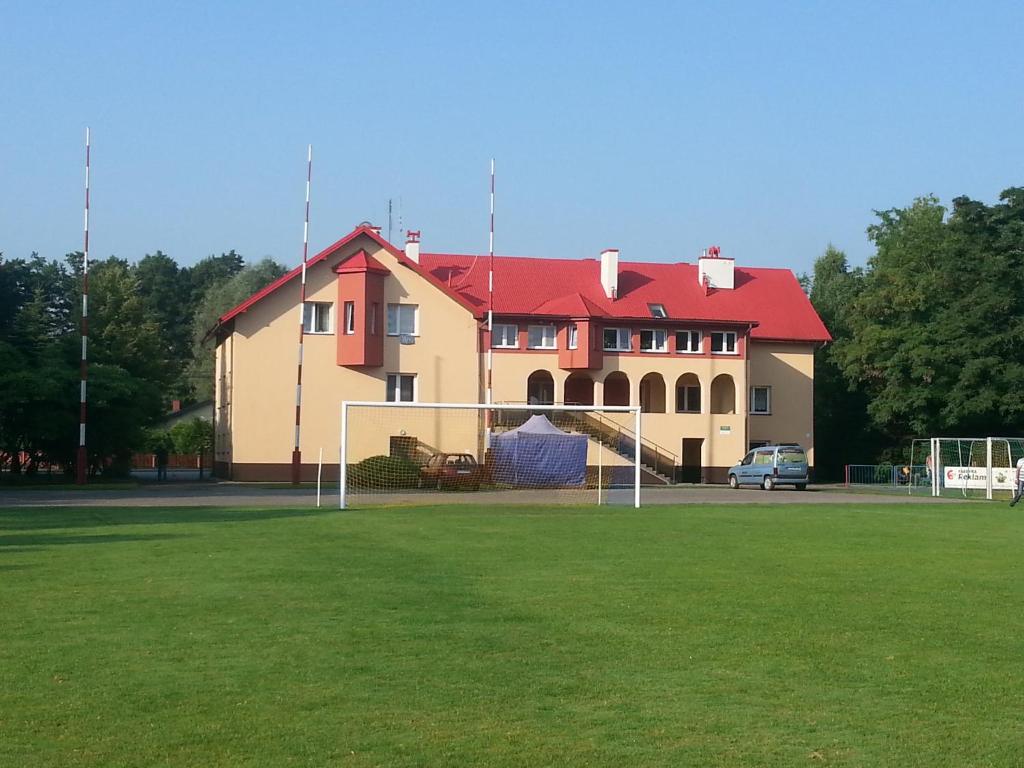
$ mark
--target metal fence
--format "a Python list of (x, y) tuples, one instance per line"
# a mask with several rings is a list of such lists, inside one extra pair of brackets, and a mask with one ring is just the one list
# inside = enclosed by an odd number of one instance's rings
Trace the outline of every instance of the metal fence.
[(900, 465), (888, 464), (867, 465), (861, 464), (848, 464), (845, 468), (845, 483), (846, 487), (863, 486), (904, 491), (915, 488), (930, 488), (931, 482), (929, 471), (925, 465), (911, 464)]

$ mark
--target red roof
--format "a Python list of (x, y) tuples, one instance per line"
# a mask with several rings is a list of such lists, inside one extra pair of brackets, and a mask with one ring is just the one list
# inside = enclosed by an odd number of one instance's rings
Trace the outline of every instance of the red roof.
[[(479, 307), (465, 297), (451, 290), (442, 282), (418, 264), (408, 259), (402, 250), (396, 248), (368, 226), (359, 226), (350, 233), (318, 253), (306, 262), (307, 269), (330, 256), (360, 236), (368, 237), (389, 252), (403, 265), (419, 273), (426, 279), (474, 314), (479, 314)], [(221, 316), (218, 320), (217, 328), (246, 311), (262, 299), (288, 283), (300, 275), (302, 268), (301, 264), (276, 280)], [(362, 268), (379, 269), (389, 271), (381, 263), (364, 252), (360, 251), (349, 257)]]
[(335, 268), (336, 273), (345, 273), (372, 272), (380, 274), (390, 274), (390, 271), (376, 259), (370, 255), (365, 250), (361, 250), (344, 261)]
[[(618, 299), (606, 299), (600, 281), (600, 262), (596, 259), (577, 260), (517, 257), (494, 257), (494, 312), (499, 315), (585, 318), (590, 317), (618, 320), (652, 320), (649, 304), (663, 304), (669, 320), (753, 326), (752, 338), (764, 340), (815, 342), (831, 341), (829, 334), (791, 271), (785, 269), (735, 268), (735, 289), (713, 289), (707, 294), (697, 280), (697, 265), (685, 263), (619, 262)], [(366, 236), (393, 255), (404, 266), (416, 272), (481, 319), (487, 312), (488, 256), (423, 253), (419, 265), (369, 227), (361, 226), (307, 261), (307, 268), (320, 262), (360, 236)], [(300, 274), (300, 265), (220, 317), (218, 325), (224, 324)], [(385, 268), (363, 251), (353, 255), (361, 268)]]
[[(707, 295), (697, 279), (697, 265), (684, 263), (619, 262), (618, 298), (613, 301), (606, 298), (600, 280), (600, 261), (592, 258), (579, 260), (512, 257), (494, 257), (494, 312), (499, 315), (539, 315), (652, 321), (649, 304), (663, 304), (669, 320), (717, 323), (754, 324), (752, 338), (765, 340), (823, 342), (832, 339), (791, 270), (763, 268), (735, 268), (735, 289), (712, 289)], [(421, 263), (439, 280), (486, 310), (488, 260), (486, 256), (435, 254), (422, 254)]]

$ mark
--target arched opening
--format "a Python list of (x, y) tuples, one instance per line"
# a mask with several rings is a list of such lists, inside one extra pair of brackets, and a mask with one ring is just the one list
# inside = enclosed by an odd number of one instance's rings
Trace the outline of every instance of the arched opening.
[(615, 406), (628, 406), (630, 403), (630, 388), (628, 376), (622, 372), (618, 371), (609, 374), (604, 381), (604, 405)]
[(666, 413), (666, 389), (663, 377), (658, 373), (648, 373), (640, 380), (640, 396), (641, 412), (646, 413)]
[(736, 410), (736, 394), (735, 385), (732, 376), (727, 374), (721, 374), (712, 381), (711, 388), (711, 413), (716, 414), (734, 414)]
[(554, 381), (550, 372), (545, 370), (537, 370), (529, 375), (527, 385), (527, 403), (534, 405), (549, 405), (554, 403)]
[(701, 413), (701, 388), (698, 376), (692, 372), (680, 376), (676, 383), (676, 399), (675, 412), (680, 413)]
[(577, 372), (572, 372), (565, 381), (564, 398), (565, 405), (594, 405), (594, 381), (588, 374)]

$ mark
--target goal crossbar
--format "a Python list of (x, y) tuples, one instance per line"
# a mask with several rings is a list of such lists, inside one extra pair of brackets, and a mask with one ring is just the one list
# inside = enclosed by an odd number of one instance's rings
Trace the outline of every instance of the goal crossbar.
[(393, 408), (456, 409), (487, 410), (575, 411), (591, 411), (629, 413), (640, 413), (641, 406), (611, 406), (577, 405), (510, 403), (496, 403), (492, 404), (478, 403), (444, 403), (408, 402), (351, 401), (342, 401), (342, 408), (353, 406), (373, 406)]
[(633, 462), (634, 482), (634, 493), (633, 504), (634, 508), (640, 508), (641, 455), (641, 405), (615, 406), (562, 405), (550, 404), (470, 403), (383, 402), (377, 401), (347, 400), (341, 402), (341, 424), (339, 454), (340, 461), (339, 508), (346, 509), (347, 454), (349, 410), (354, 407), (379, 407), (399, 409), (420, 409), (502, 411), (595, 412), (633, 414), (634, 450)]

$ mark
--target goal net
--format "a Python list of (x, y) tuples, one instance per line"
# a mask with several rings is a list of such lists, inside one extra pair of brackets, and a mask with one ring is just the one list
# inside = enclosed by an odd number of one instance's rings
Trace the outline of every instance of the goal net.
[(640, 408), (635, 406), (607, 406), (505, 405), (347, 401), (342, 404), (340, 448), (340, 508), (370, 504), (438, 503), (523, 504), (627, 504), (640, 507)]
[(911, 452), (911, 478), (909, 492), (928, 495), (986, 499), (1010, 499), (1015, 487), (1015, 464), (1024, 454), (1024, 438), (983, 437), (979, 438), (934, 438), (913, 440)]

